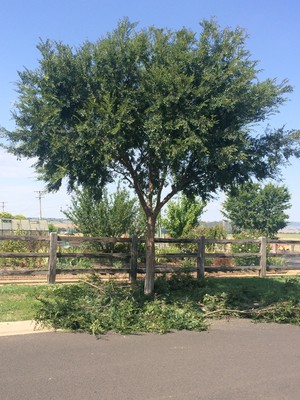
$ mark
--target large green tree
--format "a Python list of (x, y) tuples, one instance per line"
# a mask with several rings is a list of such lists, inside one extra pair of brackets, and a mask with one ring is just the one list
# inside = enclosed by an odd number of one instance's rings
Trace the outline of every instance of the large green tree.
[(248, 182), (231, 190), (223, 204), (223, 215), (232, 222), (234, 232), (237, 233), (242, 231), (246, 232), (250, 232), (269, 237), (274, 237), (278, 231), (286, 226), (288, 222), (288, 216), (285, 211), (291, 207), (290, 201), (291, 196), (286, 186), (269, 183), (263, 186), (258, 183)]
[(205, 199), (218, 190), (226, 188), (234, 182), (243, 182), (254, 176), (260, 179), (274, 175), (278, 167), (293, 151), (290, 146), (291, 135), (280, 129), (255, 137), (251, 129), (276, 111), (292, 88), (285, 81), (280, 83), (270, 79), (259, 81), (259, 70), (245, 46), (246, 36), (242, 29), (221, 29), (215, 21), (202, 21), (200, 35), (185, 28), (177, 31), (149, 28), (140, 30), (125, 18), (116, 29), (95, 43), (86, 42), (76, 49), (59, 42), (44, 41), (39, 44), (40, 58), (38, 69), (20, 71), (18, 86), (19, 96), (14, 113), (17, 129), (9, 134), (12, 152), (18, 156), (37, 157), (36, 167), (50, 190), (57, 190), (65, 177), (71, 190), (78, 184), (90, 188), (96, 194), (117, 175), (122, 177), (135, 191), (147, 218), (145, 293), (152, 293), (154, 285), (155, 248), (154, 244), (155, 224), (162, 207), (180, 191), (188, 196), (198, 195)]
[(191, 229), (196, 227), (199, 223), (200, 216), (203, 212), (205, 205), (205, 203), (198, 199), (190, 199), (183, 195), (176, 201), (170, 201), (168, 205), (165, 218), (162, 219), (162, 223), (172, 237), (177, 238), (182, 237), (188, 234)]

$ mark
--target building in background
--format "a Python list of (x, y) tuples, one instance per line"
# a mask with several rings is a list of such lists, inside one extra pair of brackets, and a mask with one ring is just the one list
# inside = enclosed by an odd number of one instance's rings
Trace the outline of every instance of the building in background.
[(20, 234), (37, 236), (45, 236), (49, 234), (48, 224), (47, 220), (41, 219), (43, 220), (35, 219), (37, 220), (29, 219), (22, 219), (6, 218), (2, 218), (0, 221), (0, 235), (13, 235), (17, 233)]

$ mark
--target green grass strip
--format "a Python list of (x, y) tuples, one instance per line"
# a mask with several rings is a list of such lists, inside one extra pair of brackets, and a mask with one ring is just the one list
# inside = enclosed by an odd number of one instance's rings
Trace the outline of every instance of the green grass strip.
[(2, 285), (0, 288), (0, 322), (20, 321), (25, 320), (29, 320), (33, 319), (39, 302), (36, 299), (36, 295), (40, 294), (46, 287), (46, 285)]

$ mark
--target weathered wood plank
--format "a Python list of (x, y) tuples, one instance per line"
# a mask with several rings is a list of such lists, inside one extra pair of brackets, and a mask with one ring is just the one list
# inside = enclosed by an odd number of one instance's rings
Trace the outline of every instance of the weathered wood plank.
[(204, 278), (205, 272), (205, 240), (204, 236), (201, 236), (198, 241), (197, 258), (197, 278), (199, 279)]
[(56, 274), (69, 274), (74, 275), (81, 274), (86, 275), (94, 273), (107, 274), (128, 274), (130, 270), (130, 269), (129, 265), (128, 267), (116, 268), (87, 268), (83, 269), (83, 268), (62, 269), (56, 269)]
[(210, 272), (229, 272), (251, 270), (255, 271), (260, 270), (260, 266), (241, 266), (227, 267), (219, 266), (215, 267), (211, 266), (205, 266), (205, 271)]
[(298, 240), (287, 240), (269, 239), (268, 238), (267, 243), (274, 244), (284, 245), (287, 244), (300, 245), (300, 241)]
[(0, 240), (5, 241), (9, 240), (24, 241), (32, 241), (45, 242), (49, 242), (49, 237), (32, 236), (26, 235), (0, 235)]
[[(180, 239), (164, 238), (155, 238), (155, 243), (197, 243), (198, 239), (183, 239), (185, 238)], [(140, 240), (143, 241), (145, 240)]]
[[(61, 274), (70, 275), (74, 275), (81, 274), (86, 275), (94, 273), (113, 274), (125, 273), (128, 274), (130, 266), (122, 268), (89, 268), (85, 269), (81, 268), (63, 269), (56, 269), (56, 275)], [(44, 275), (48, 275), (48, 270), (34, 269), (12, 270), (7, 270), (3, 269), (5, 270), (0, 270), (0, 276), (27, 276)]]
[(101, 258), (114, 259), (112, 258), (126, 259), (130, 257), (130, 253), (101, 253), (97, 252), (91, 253), (93, 252), (82, 252), (64, 253), (58, 252), (57, 255), (58, 258)]
[(294, 252), (284, 251), (286, 252), (272, 253), (268, 253), (267, 256), (269, 257), (286, 258), (290, 258), (288, 257), (295, 258), (293, 257), (300, 258), (300, 252)]
[[(255, 271), (260, 270), (260, 266), (238, 266), (234, 267), (220, 266), (205, 266), (205, 272), (228, 272), (252, 270)], [(182, 267), (180, 266), (170, 266), (166, 265), (166, 266), (155, 267), (155, 272), (161, 273), (166, 272), (175, 272), (182, 271)], [(145, 268), (141, 267), (138, 267), (137, 272), (141, 274), (145, 272)], [(191, 272), (197, 272), (197, 268), (195, 267), (193, 268), (189, 268), (190, 273)]]
[(47, 258), (49, 257), (49, 253), (26, 253), (8, 252), (4, 252), (0, 253), (0, 258)]
[(136, 235), (133, 235), (132, 238), (131, 246), (130, 263), (130, 267), (129, 278), (131, 282), (135, 282), (137, 278), (137, 269), (138, 249), (138, 239)]
[(58, 240), (58, 236), (56, 232), (51, 232), (50, 235), (50, 245), (49, 252), (48, 267), (48, 271), (47, 280), (49, 284), (54, 284), (56, 279), (56, 270), (57, 254)]
[(267, 265), (267, 240), (265, 237), (261, 237), (260, 254), (260, 271), (259, 273), (260, 277), (266, 277)]
[(205, 243), (212, 244), (238, 244), (255, 243), (260, 243), (260, 240), (258, 239), (205, 239)]
[(156, 259), (165, 258), (195, 258), (197, 257), (197, 253), (158, 253), (160, 254), (156, 254), (155, 257)]
[(48, 274), (48, 270), (39, 270), (33, 269), (15, 270), (9, 270), (2, 269), (4, 270), (0, 270), (0, 276), (29, 276), (40, 275), (44, 275)]
[(58, 241), (61, 242), (61, 241), (73, 243), (84, 243), (89, 242), (93, 243), (94, 242), (107, 244), (108, 243), (131, 243), (131, 238), (119, 238), (99, 237), (88, 237), (72, 236), (68, 236), (58, 235)]
[(248, 257), (259, 257), (260, 255), (260, 253), (205, 253), (205, 257), (210, 258), (231, 258)]
[[(260, 240), (256, 239), (205, 239), (205, 243), (212, 244), (226, 244), (235, 243), (239, 244), (250, 243), (260, 243)], [(181, 239), (161, 238), (155, 238), (155, 242), (158, 243), (197, 243), (198, 239), (187, 239), (181, 238)]]
[[(248, 257), (260, 257), (260, 253), (205, 253), (205, 257), (208, 258), (229, 258)], [(198, 256), (197, 253), (159, 253), (161, 254), (156, 254), (155, 258), (195, 258)]]
[(283, 265), (285, 266), (272, 265), (268, 265), (267, 268), (268, 271), (273, 270), (291, 271), (296, 270), (294, 269), (298, 269), (294, 267), (296, 266)]

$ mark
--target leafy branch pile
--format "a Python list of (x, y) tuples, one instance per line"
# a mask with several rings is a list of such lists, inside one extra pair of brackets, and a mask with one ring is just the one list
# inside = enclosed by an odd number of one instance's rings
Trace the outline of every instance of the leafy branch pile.
[(84, 331), (94, 334), (102, 334), (109, 331), (121, 333), (148, 332), (155, 332), (164, 333), (173, 329), (206, 330), (206, 325), (200, 309), (188, 301), (170, 303), (165, 296), (154, 295), (151, 299), (144, 296), (142, 285), (133, 286), (127, 285), (121, 285), (112, 281), (103, 283), (94, 277), (80, 285), (64, 286), (46, 290), (43, 296), (39, 298), (41, 305), (36, 315), (36, 320), (41, 323), (49, 324), (55, 328)]
[(300, 324), (300, 279), (289, 280), (252, 278), (240, 278), (195, 280), (191, 275), (181, 273), (172, 275), (170, 279), (163, 277), (158, 278), (156, 282), (156, 292), (151, 296), (144, 296), (142, 284), (131, 285), (114, 282), (101, 282), (95, 275), (78, 285), (62, 286), (48, 288), (38, 297), (39, 305), (35, 318), (38, 323), (56, 328), (86, 332), (98, 335), (111, 331), (125, 334), (140, 332), (152, 332), (165, 333), (171, 330), (191, 330), (200, 331), (208, 329), (210, 319), (230, 316), (251, 318), (258, 321)]
[(277, 304), (273, 304), (266, 306), (260, 306), (255, 304), (244, 309), (231, 309), (226, 307), (226, 302), (224, 302), (223, 296), (219, 297), (215, 296), (207, 296), (204, 303), (201, 304), (205, 313), (205, 317), (208, 318), (229, 316), (249, 318), (259, 321), (265, 322), (288, 323), (299, 325), (300, 323), (300, 304), (290, 301), (281, 302)]

